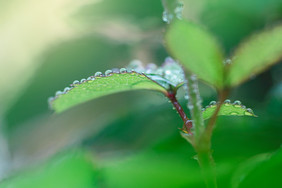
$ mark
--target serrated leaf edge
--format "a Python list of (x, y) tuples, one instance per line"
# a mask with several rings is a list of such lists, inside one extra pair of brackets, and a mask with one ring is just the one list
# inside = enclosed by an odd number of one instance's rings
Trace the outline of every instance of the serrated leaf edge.
[[(65, 87), (63, 91), (59, 91), (61, 90), (55, 92), (55, 96), (53, 97), (49, 97), (48, 100), (49, 108), (53, 110), (52, 105), (53, 101), (55, 100), (62, 95), (66, 94), (73, 89), (79, 85), (83, 84), (89, 81), (92, 81), (96, 79), (102, 78), (109, 77), (115, 74), (133, 74), (131, 73), (138, 74), (144, 76), (153, 82), (160, 86), (166, 90), (168, 89), (164, 87), (160, 84), (154, 80), (152, 79), (144, 73), (142, 72), (143, 73), (138, 72), (133, 69), (120, 68), (119, 72), (110, 70), (105, 71), (105, 74), (102, 74), (104, 73), (97, 71), (94, 75), (90, 76), (86, 79), (84, 78), (79, 81), (80, 80), (75, 80), (70, 86), (66, 87)], [(183, 85), (184, 84), (180, 84), (176, 86), (177, 89)], [(162, 93), (166, 94), (165, 92)], [(166, 80), (165, 77), (164, 80)]]

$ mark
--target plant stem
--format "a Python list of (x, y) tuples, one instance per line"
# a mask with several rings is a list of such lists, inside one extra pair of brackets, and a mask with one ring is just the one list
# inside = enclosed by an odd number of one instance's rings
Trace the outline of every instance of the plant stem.
[(198, 154), (198, 160), (199, 164), (201, 167), (203, 175), (205, 179), (206, 184), (208, 188), (215, 188), (217, 187), (216, 178), (216, 174), (214, 161), (212, 157), (211, 146), (211, 141), (212, 133), (217, 117), (218, 114), (223, 103), (227, 96), (228, 96), (229, 92), (228, 90), (224, 90), (219, 92), (219, 101), (217, 105), (217, 107), (206, 128), (202, 134), (196, 145), (196, 151)]
[(182, 119), (184, 123), (184, 128), (183, 126), (184, 131), (187, 131), (187, 133), (191, 134), (192, 122), (187, 116), (184, 111), (182, 107), (179, 103), (177, 99), (176, 98), (176, 92), (174, 91), (168, 91), (167, 95), (166, 95), (171, 102), (178, 113)]
[(198, 162), (201, 168), (201, 169), (207, 188), (217, 188), (216, 175), (216, 173), (214, 161), (212, 157), (211, 152), (210, 150), (199, 150), (197, 151), (198, 155)]
[(219, 94), (218, 102), (217, 105), (216, 109), (209, 122), (208, 123), (208, 124), (203, 134), (202, 133), (202, 137), (201, 139), (207, 140), (204, 142), (209, 142), (209, 144), (211, 144), (211, 140), (213, 129), (215, 125), (218, 113), (219, 113), (221, 107), (224, 102), (224, 101), (227, 97), (229, 93), (229, 90), (223, 90), (218, 92)]
[(202, 102), (199, 91), (197, 77), (194, 75), (189, 75), (187, 78), (187, 91), (186, 91), (189, 97), (187, 106), (190, 111), (193, 122), (193, 127), (195, 131), (195, 138), (198, 139), (204, 127), (204, 123), (202, 115), (202, 106), (201, 104)]

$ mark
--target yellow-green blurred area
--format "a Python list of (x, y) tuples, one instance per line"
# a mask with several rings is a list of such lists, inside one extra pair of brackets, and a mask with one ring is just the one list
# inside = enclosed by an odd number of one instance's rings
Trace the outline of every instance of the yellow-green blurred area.
[[(0, 0), (0, 124), (1, 128), (0, 143), (0, 173), (2, 181), (0, 187), (25, 188), (41, 187), (52, 188), (78, 188), (107, 187), (111, 188), (152, 187), (205, 187), (192, 147), (180, 136), (178, 128), (182, 127), (181, 119), (162, 95), (151, 91), (142, 91), (126, 92), (103, 97), (78, 106), (58, 115), (48, 108), (47, 98), (73, 82), (92, 75), (99, 70), (103, 72), (108, 69), (125, 67), (132, 59), (139, 59), (146, 63), (154, 62), (160, 64), (169, 55), (164, 48), (163, 35), (167, 26), (162, 20), (163, 7), (160, 0), (46, 0)], [(282, 183), (280, 179), (282, 166), (281, 146), (282, 136), (282, 64), (278, 64), (233, 90), (229, 99), (242, 101), (247, 107), (251, 107), (259, 117), (219, 117), (212, 141), (213, 154), (216, 163), (219, 187), (237, 187), (240, 181), (239, 187), (279, 187)], [(251, 34), (280, 23), (282, 18), (282, 0), (184, 0), (183, 17), (204, 26), (218, 38), (228, 56), (238, 44)], [(199, 84), (204, 106), (216, 99), (215, 90), (203, 84)], [(184, 107), (186, 107), (181, 91), (178, 96)]]

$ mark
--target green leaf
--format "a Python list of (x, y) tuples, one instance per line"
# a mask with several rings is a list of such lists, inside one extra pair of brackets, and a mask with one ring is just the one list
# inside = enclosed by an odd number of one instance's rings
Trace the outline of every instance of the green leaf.
[(282, 151), (281, 147), (278, 151), (273, 154), (269, 156), (263, 161), (255, 165), (248, 174), (244, 175), (240, 180), (238, 188), (247, 188), (251, 187), (262, 188), (269, 187), (276, 188), (280, 188), (282, 184), (281, 174), (282, 162)]
[(137, 71), (135, 72), (143, 73), (148, 77), (158, 83), (162, 86), (168, 90), (172, 88), (176, 88), (177, 89), (183, 85), (185, 78), (184, 72), (180, 64), (179, 64), (174, 60), (170, 57), (167, 57), (162, 65), (163, 66), (158, 67), (154, 64), (152, 63), (148, 64), (145, 68), (142, 62), (138, 60), (133, 60), (126, 69)]
[(232, 188), (238, 188), (239, 185), (249, 173), (253, 171), (256, 167), (266, 160), (268, 160), (270, 156), (270, 154), (268, 153), (263, 153), (265, 154), (260, 154), (253, 157), (252, 157), (245, 162), (241, 163), (233, 175), (231, 182)]
[[(246, 108), (246, 107), (242, 105), (240, 101), (235, 101), (234, 103), (230, 103), (230, 100), (226, 100), (221, 107), (220, 111), (219, 111), (218, 115), (231, 116), (250, 116), (257, 117), (250, 108)], [(214, 101), (213, 100), (210, 104), (210, 105), (203, 109), (202, 114), (203, 112), (203, 117), (204, 119), (208, 119), (212, 116), (216, 109), (217, 105), (218, 104)]]
[(89, 77), (88, 80), (84, 79), (80, 81), (76, 81), (71, 85), (74, 87), (70, 88), (68, 87), (64, 89), (64, 93), (60, 91), (56, 93), (56, 97), (49, 100), (50, 104), (56, 112), (61, 112), (69, 108), (93, 99), (107, 95), (124, 91), (143, 89), (154, 90), (159, 91), (165, 93), (167, 90), (156, 82), (152, 80), (144, 74), (135, 72), (126, 72), (126, 69), (121, 69), (121, 73), (113, 73), (110, 71), (106, 71), (106, 76), (99, 72), (95, 74), (96, 76)]
[(37, 167), (32, 169), (26, 170), (12, 177), (7, 179), (0, 183), (0, 188), (7, 188), (11, 187), (16, 188), (54, 188), (61, 188), (65, 187), (70, 188), (91, 188), (98, 187), (99, 179), (99, 172), (94, 166), (89, 155), (83, 152), (67, 152), (69, 153), (62, 154)]
[(213, 36), (203, 29), (196, 25), (192, 23), (184, 21), (175, 21), (169, 28), (167, 32), (165, 37), (166, 43), (167, 48), (175, 59), (179, 60), (184, 66), (186, 69), (195, 74), (201, 79), (206, 82), (218, 88), (222, 88), (223, 86), (224, 65), (223, 62), (223, 54), (222, 50), (217, 42), (213, 37)]
[(232, 87), (237, 85), (248, 79), (253, 76), (263, 71), (270, 66), (275, 63), (282, 59), (282, 27), (281, 25), (273, 28), (273, 29), (262, 32), (255, 35), (250, 38), (243, 43), (236, 49), (232, 59), (233, 59), (231, 64), (229, 68), (229, 74), (227, 75), (226, 84), (227, 86)]

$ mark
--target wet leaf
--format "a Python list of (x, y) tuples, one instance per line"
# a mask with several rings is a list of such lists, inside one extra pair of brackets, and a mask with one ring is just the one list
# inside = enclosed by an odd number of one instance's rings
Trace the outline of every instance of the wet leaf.
[(57, 92), (55, 98), (51, 99), (50, 100), (51, 105), (56, 112), (61, 112), (69, 108), (93, 99), (111, 94), (125, 91), (142, 89), (153, 90), (162, 92), (166, 92), (166, 89), (154, 81), (149, 78), (145, 75), (141, 73), (133, 72), (126, 72), (126, 69), (121, 69), (121, 73), (113, 73), (110, 71), (106, 71), (106, 75), (104, 75), (100, 72), (96, 73), (95, 76), (90, 77), (87, 79), (83, 79), (80, 81), (76, 81), (72, 84), (72, 88), (66, 88), (62, 93), (61, 91)]
[(282, 25), (277, 26), (270, 30), (264, 31), (253, 36), (240, 45), (235, 51), (232, 62), (229, 68), (229, 74), (227, 74), (226, 85), (229, 86), (235, 86), (243, 82), (253, 76), (263, 71), (270, 66), (275, 63), (282, 59)]
[[(230, 100), (226, 100), (221, 107), (220, 111), (219, 111), (218, 115), (231, 116), (250, 116), (257, 117), (250, 108), (247, 108), (243, 105), (242, 105), (240, 101), (235, 101), (234, 103), (230, 103)], [(203, 117), (204, 119), (208, 119), (212, 116), (216, 109), (217, 105), (218, 104), (214, 101), (212, 101), (209, 105), (204, 108), (202, 112), (203, 113)]]
[(51, 107), (57, 112), (61, 112), (71, 107), (99, 97), (111, 94), (125, 91), (142, 89), (153, 90), (158, 91), (164, 93), (171, 89), (176, 90), (183, 85), (185, 79), (184, 72), (181, 66), (171, 58), (169, 57), (165, 59), (165, 60), (162, 66), (158, 67), (152, 63), (145, 66), (142, 62), (138, 60), (134, 60), (129, 64), (127, 68), (122, 68), (119, 70), (107, 70), (104, 74), (100, 72), (96, 72), (94, 76), (91, 76), (86, 79), (78, 80), (74, 81), (71, 87), (66, 87), (64, 91), (60, 91), (56, 92), (56, 96), (49, 98), (49, 102)]
[(223, 88), (223, 77), (224, 71), (223, 58), (223, 54), (222, 50), (217, 42), (213, 37), (213, 36), (203, 29), (196, 25), (189, 22), (183, 21), (175, 21), (169, 28), (167, 32), (165, 37), (166, 43), (167, 48), (175, 59), (179, 60), (181, 64), (183, 64), (186, 69), (198, 76), (198, 78), (218, 88)]

